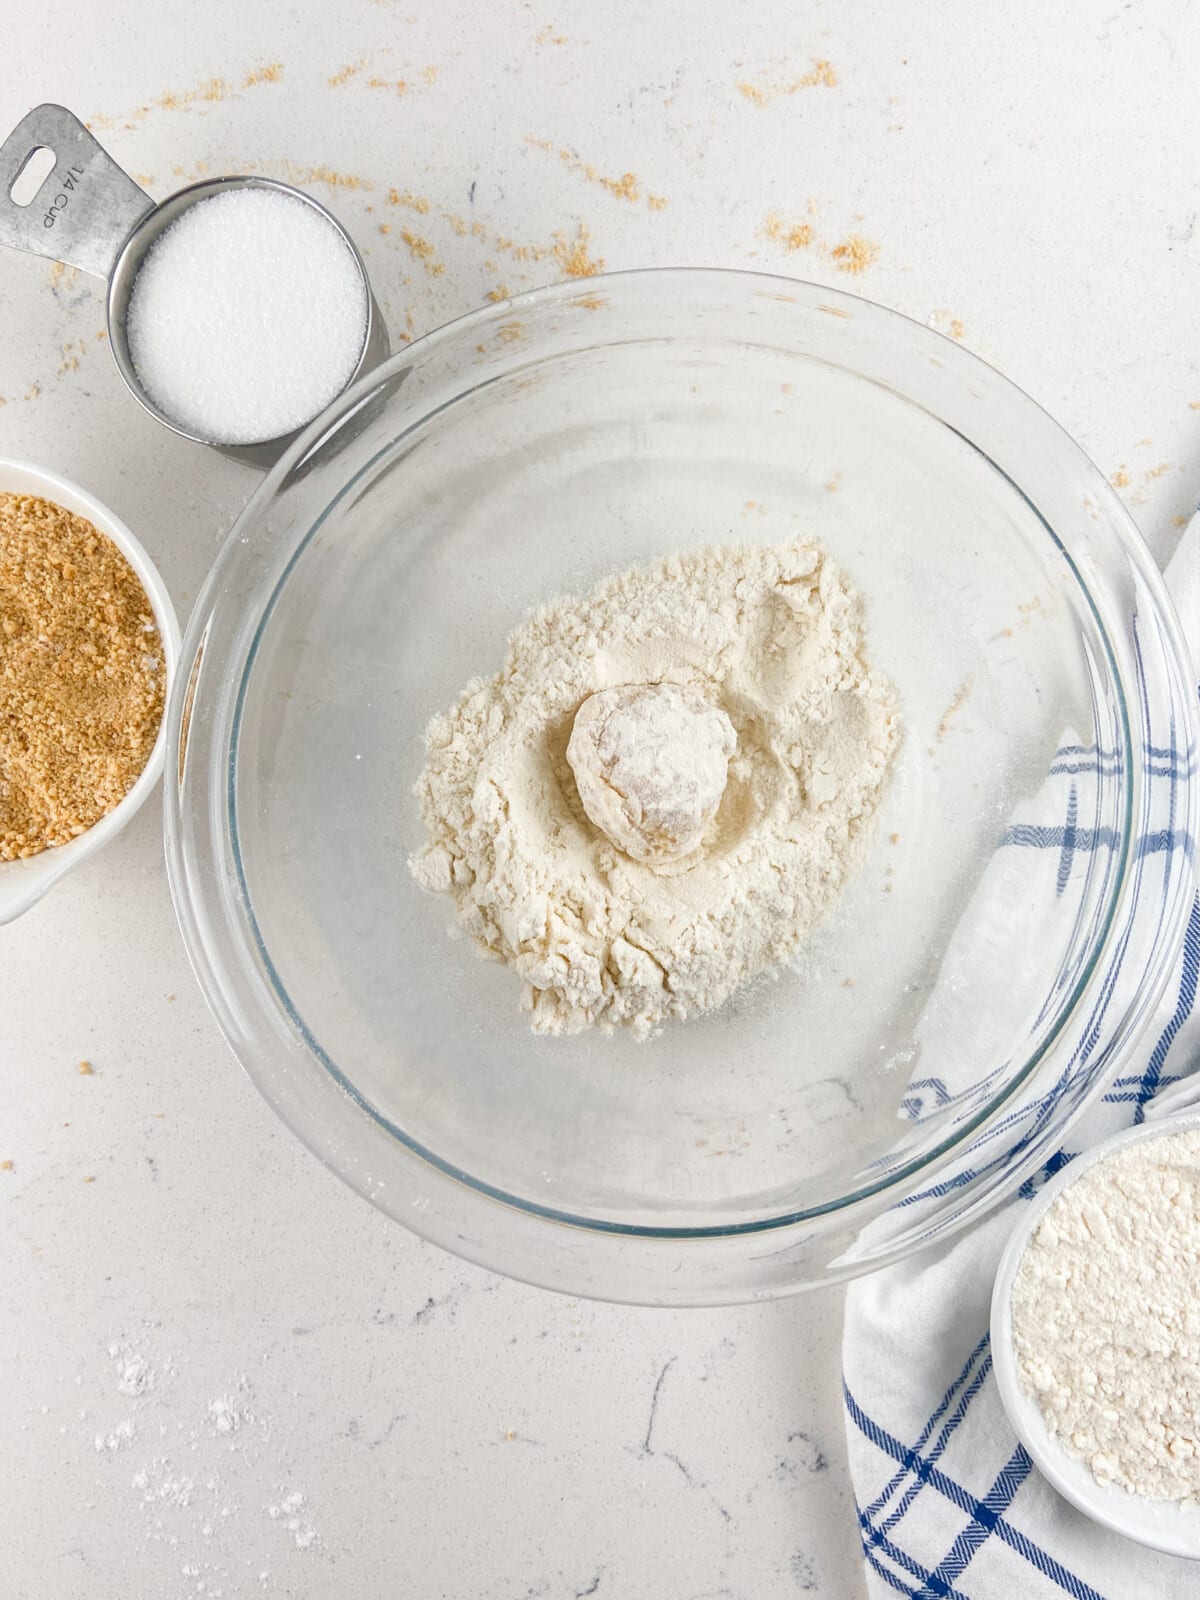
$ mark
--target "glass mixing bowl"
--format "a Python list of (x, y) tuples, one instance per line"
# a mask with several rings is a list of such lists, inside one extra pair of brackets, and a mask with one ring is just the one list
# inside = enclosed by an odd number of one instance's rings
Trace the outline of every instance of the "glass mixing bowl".
[[(768, 1296), (867, 1270), (971, 1220), (1046, 1158), (1084, 1102), (1115, 1074), (1165, 979), (1191, 895), (1196, 810), (1194, 685), (1165, 589), (1133, 526), (1095, 467), (1032, 401), (963, 349), (901, 316), (823, 287), (748, 274), (671, 270), (563, 284), (466, 317), (413, 345), (336, 402), (266, 478), (231, 533), (190, 622), (168, 725), (167, 846), (172, 888), (193, 965), (232, 1047), (277, 1112), (329, 1166), (396, 1220), (487, 1267), (570, 1292), (645, 1302), (711, 1302)], [(864, 597), (872, 658), (899, 688), (906, 734), (867, 862), (792, 968), (641, 1044), (622, 1036), (534, 1037), (518, 1004), (518, 980), (452, 936), (450, 903), (418, 891), (406, 863), (424, 835), (412, 787), (423, 762), (423, 727), (473, 677), (498, 670), (508, 633), (540, 602), (586, 591), (607, 572), (701, 543), (784, 541), (799, 532), (821, 539)]]

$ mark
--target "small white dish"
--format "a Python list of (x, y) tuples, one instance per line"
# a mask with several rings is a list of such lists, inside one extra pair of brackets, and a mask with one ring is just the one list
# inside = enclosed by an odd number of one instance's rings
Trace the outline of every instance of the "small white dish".
[(1084, 1461), (1068, 1453), (1048, 1429), (1036, 1400), (1024, 1390), (1018, 1375), (1011, 1326), (1011, 1299), (1014, 1280), (1023, 1251), (1054, 1200), (1088, 1170), (1128, 1144), (1200, 1127), (1200, 1106), (1129, 1128), (1081, 1154), (1048, 1182), (1007, 1243), (997, 1271), (991, 1304), (990, 1325), (994, 1370), (1001, 1399), (1012, 1426), (1041, 1473), (1057, 1491), (1093, 1521), (1137, 1543), (1173, 1556), (1200, 1560), (1200, 1507), (1145, 1500), (1118, 1487), (1099, 1484)]
[[(180, 646), (178, 622), (166, 587), (139, 541), (113, 513), (79, 486), (45, 469), (14, 460), (0, 459), (0, 493), (28, 494), (47, 499), (88, 520), (117, 545), (137, 575), (151, 603), (161, 639), (166, 667), (166, 694), (174, 681)], [(0, 862), (0, 925), (13, 921), (38, 902), (59, 879), (104, 846), (132, 819), (160, 779), (165, 758), (165, 712), (152, 752), (139, 777), (120, 803), (77, 838), (21, 860)]]

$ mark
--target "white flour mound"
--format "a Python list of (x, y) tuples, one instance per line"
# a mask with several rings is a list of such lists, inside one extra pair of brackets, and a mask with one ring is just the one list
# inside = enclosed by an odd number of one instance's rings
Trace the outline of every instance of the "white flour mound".
[(1192, 1131), (1133, 1142), (1089, 1169), (1055, 1199), (1022, 1255), (1012, 1289), (1012, 1331), (1022, 1385), (1037, 1401), (1048, 1427), (1070, 1453), (1086, 1461), (1097, 1481), (1155, 1500), (1200, 1502), (1200, 1132)]
[[(720, 1005), (739, 985), (788, 958), (829, 909), (858, 864), (900, 732), (894, 688), (867, 662), (859, 598), (820, 546), (800, 540), (773, 547), (724, 546), (700, 549), (608, 577), (583, 599), (563, 599), (543, 607), (512, 635), (500, 673), (470, 683), (450, 710), (429, 723), (426, 764), (416, 788), (429, 838), (409, 864), (422, 888), (452, 895), (460, 924), (484, 956), (502, 960), (521, 977), (534, 1031), (553, 1035), (623, 1025), (643, 1039), (668, 1017), (682, 1019)], [(656, 830), (640, 861), (616, 846), (584, 807), (567, 752), (577, 711), (590, 696), (620, 687), (682, 685), (691, 708), (702, 702), (725, 715), (736, 737), (715, 816), (711, 812), (713, 761), (724, 760), (728, 742), (711, 719), (701, 778), (683, 822), (662, 809), (660, 792), (642, 787)], [(620, 754), (637, 783), (653, 785), (663, 765)], [(658, 719), (678, 745), (679, 702)], [(666, 824), (672, 844), (690, 852), (675, 860), (661, 842)], [(589, 801), (590, 812), (619, 839), (625, 836)], [(686, 825), (700, 818), (699, 844)]]

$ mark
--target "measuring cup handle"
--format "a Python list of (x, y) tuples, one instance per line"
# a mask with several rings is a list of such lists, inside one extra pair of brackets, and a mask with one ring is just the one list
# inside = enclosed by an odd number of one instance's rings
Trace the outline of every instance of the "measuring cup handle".
[[(110, 157), (84, 125), (64, 107), (47, 103), (30, 110), (0, 146), (0, 244), (51, 259), (107, 279), (123, 241), (155, 202)], [(43, 148), (51, 150), (55, 164), (29, 203), (21, 206), (11, 198), (15, 182), (33, 154)]]

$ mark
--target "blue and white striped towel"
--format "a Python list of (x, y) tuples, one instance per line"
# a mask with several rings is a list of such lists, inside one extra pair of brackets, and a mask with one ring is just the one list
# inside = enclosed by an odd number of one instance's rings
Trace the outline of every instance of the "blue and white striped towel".
[[(1007, 1422), (993, 1378), (987, 1330), (992, 1283), (999, 1255), (1018, 1218), (1014, 1208), (1027, 1204), (1039, 1185), (1034, 1178), (999, 1212), (935, 1253), (927, 1253), (855, 1283), (848, 1294), (843, 1347), (844, 1390), (849, 1457), (871, 1600), (899, 1594), (926, 1600), (1063, 1600), (1193, 1600), (1200, 1592), (1200, 1572), (1193, 1563), (1153, 1553), (1096, 1527), (1043, 1482)], [(1099, 1104), (1090, 1109), (1040, 1175), (1042, 1179), (1083, 1149), (1126, 1126), (1200, 1097), (1200, 1009), (1196, 1005), (1200, 955), (1200, 896), (1189, 918), (1185, 945), (1158, 1011), (1146, 1032), (1142, 1070), (1118, 1078)], [(1200, 522), (1198, 515), (1187, 530), (1166, 574), (1200, 673)]]

